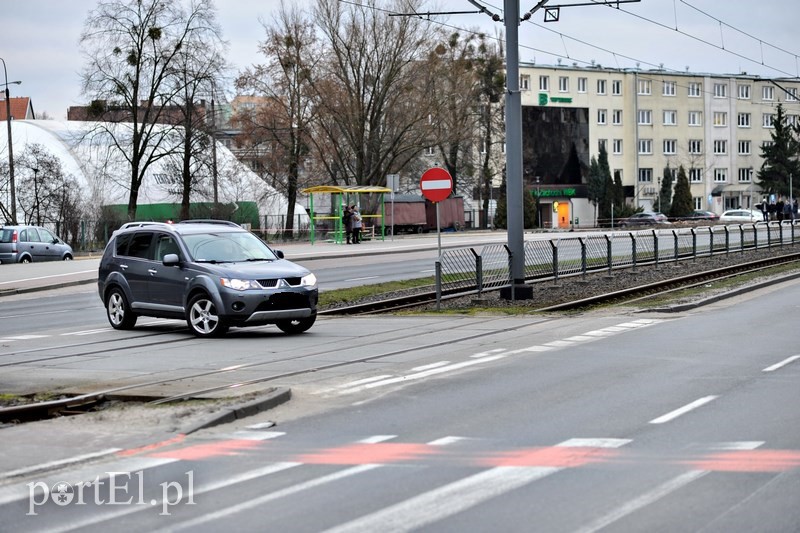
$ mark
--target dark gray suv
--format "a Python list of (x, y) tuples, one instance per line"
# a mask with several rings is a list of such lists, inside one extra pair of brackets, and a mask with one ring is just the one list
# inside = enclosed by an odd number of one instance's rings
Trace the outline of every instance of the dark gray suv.
[(131, 329), (139, 316), (185, 319), (191, 331), (198, 337), (222, 336), (232, 325), (236, 327), (273, 324), (286, 333), (302, 333), (316, 322), (318, 290), (315, 276), (305, 268), (285, 260), (281, 252), (274, 251), (259, 238), (236, 224), (219, 221), (186, 221), (176, 224), (140, 222), (126, 224), (114, 233), (105, 250), (99, 266), (98, 283), (99, 294), (105, 305), (109, 322), (115, 329)]

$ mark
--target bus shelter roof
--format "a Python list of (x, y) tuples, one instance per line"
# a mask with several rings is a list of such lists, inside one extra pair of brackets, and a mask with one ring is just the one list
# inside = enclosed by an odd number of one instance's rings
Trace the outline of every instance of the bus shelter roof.
[(307, 194), (324, 193), (332, 193), (336, 194), (349, 193), (390, 193), (391, 189), (385, 187), (371, 186), (338, 186), (322, 185), (304, 189), (300, 192)]

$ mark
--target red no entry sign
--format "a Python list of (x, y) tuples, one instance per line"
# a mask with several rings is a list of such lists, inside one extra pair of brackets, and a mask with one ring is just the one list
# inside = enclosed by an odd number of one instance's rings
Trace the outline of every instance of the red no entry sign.
[(423, 173), (420, 182), (420, 187), (423, 195), (429, 200), (433, 202), (439, 202), (444, 200), (451, 194), (453, 187), (453, 182), (452, 178), (447, 170), (439, 167), (435, 167), (429, 169)]

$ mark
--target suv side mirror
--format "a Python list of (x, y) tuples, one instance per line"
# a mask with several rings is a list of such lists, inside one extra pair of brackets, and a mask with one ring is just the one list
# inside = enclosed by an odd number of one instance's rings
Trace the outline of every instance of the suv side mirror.
[(278, 250), (272, 250), (279, 259), (284, 259), (284, 254), (282, 251)]
[(173, 254), (166, 254), (162, 261), (163, 265), (168, 266), (175, 266), (179, 265), (180, 261), (178, 254), (171, 253)]

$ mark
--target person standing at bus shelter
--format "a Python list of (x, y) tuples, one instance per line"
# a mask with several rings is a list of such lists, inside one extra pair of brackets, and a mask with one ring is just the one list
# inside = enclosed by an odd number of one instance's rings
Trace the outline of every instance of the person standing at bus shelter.
[(351, 215), (352, 223), (352, 244), (359, 244), (361, 239), (360, 240), (360, 236), (362, 225), (362, 219), (359, 212), (357, 205), (352, 205), (351, 207), (352, 217)]
[(346, 239), (346, 244), (351, 244), (351, 237), (353, 229), (353, 214), (349, 206), (345, 205), (344, 208), (342, 217)]

